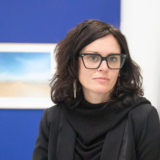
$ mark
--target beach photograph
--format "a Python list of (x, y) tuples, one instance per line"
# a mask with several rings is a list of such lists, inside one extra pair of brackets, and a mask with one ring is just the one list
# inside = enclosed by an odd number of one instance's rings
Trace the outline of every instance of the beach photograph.
[(50, 52), (0, 52), (0, 97), (30, 97), (50, 97), (50, 90), (49, 83), (51, 79), (51, 57)]

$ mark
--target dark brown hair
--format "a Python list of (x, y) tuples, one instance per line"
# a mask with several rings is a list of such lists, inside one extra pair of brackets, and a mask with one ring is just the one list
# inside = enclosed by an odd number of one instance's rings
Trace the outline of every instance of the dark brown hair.
[[(109, 103), (116, 109), (124, 107), (128, 105), (134, 101), (139, 96), (143, 96), (142, 81), (142, 77), (140, 71), (140, 67), (131, 59), (127, 43), (125, 38), (123, 34), (119, 30), (112, 26), (104, 22), (96, 20), (86, 20), (78, 25), (70, 31), (68, 33), (65, 38), (58, 43), (55, 50), (57, 66), (56, 71), (52, 79), (50, 84), (51, 88), (51, 97), (52, 101), (56, 104), (61, 101), (65, 101), (71, 104), (71, 106), (80, 102), (83, 96), (82, 87), (78, 79), (78, 56), (81, 50), (86, 46), (95, 40), (110, 34), (114, 36), (117, 40), (120, 46), (121, 50), (121, 54), (127, 54), (127, 58), (123, 66), (120, 70), (120, 75), (119, 82), (116, 83), (112, 93), (111, 92)], [(77, 97), (75, 100), (73, 93), (73, 81), (77, 79)]]

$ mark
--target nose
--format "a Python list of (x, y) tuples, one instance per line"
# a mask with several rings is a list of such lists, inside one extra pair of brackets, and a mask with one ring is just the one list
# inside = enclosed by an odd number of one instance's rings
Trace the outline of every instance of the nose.
[(99, 70), (107, 71), (109, 69), (106, 61), (104, 59), (98, 69)]

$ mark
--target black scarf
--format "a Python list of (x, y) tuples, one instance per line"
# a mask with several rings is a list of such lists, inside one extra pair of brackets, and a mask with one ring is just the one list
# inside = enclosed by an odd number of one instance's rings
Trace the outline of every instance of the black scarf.
[(77, 135), (76, 143), (75, 148), (75, 158), (73, 159), (80, 160), (80, 159), (87, 160), (99, 160), (100, 158), (104, 142), (107, 132), (118, 125), (120, 123), (125, 120), (129, 111), (133, 108), (142, 103), (150, 103), (149, 101), (144, 98), (140, 97), (139, 97), (136, 102), (135, 101), (133, 105), (127, 107), (120, 111), (114, 111), (108, 104), (105, 108), (104, 105), (107, 103), (93, 104), (92, 104), (83, 99), (80, 104), (76, 107), (72, 108), (68, 106), (67, 107), (63, 107), (64, 112), (67, 119), (70, 124), (75, 131)]

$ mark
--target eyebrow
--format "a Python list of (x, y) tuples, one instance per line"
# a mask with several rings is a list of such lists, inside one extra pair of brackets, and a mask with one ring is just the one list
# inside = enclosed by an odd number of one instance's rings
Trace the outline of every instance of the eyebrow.
[[(83, 53), (87, 53), (90, 54), (88, 53), (93, 54), (97, 54), (102, 55), (98, 52), (92, 51), (87, 51), (85, 52), (81, 52)], [(110, 52), (112, 53), (108, 53), (111, 54), (120, 54), (122, 53)]]
[(100, 54), (98, 52), (92, 51), (87, 51), (85, 52), (81, 52), (84, 53), (93, 53), (98, 54), (96, 53)]

